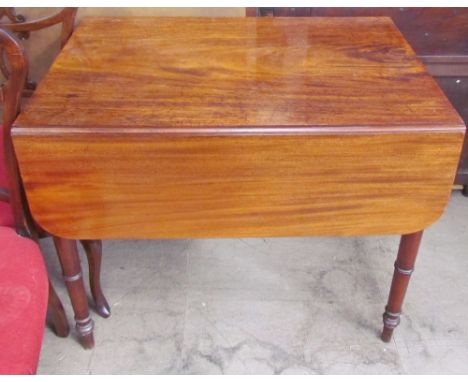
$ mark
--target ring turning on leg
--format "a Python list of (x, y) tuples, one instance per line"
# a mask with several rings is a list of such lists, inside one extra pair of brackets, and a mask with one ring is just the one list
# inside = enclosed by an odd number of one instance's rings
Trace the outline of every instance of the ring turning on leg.
[(69, 294), (75, 315), (76, 329), (81, 343), (84, 348), (91, 348), (94, 346), (93, 327), (93, 322), (89, 315), (88, 302), (81, 272), (81, 266), (75, 241), (57, 237), (53, 237), (54, 241), (62, 268), (64, 278)]
[(408, 285), (410, 277), (413, 271), (415, 262), (422, 236), (423, 230), (412, 234), (402, 235), (397, 258), (391, 286), (388, 301), (383, 318), (384, 327), (382, 333), (381, 338), (384, 342), (388, 342), (392, 339), (393, 330), (400, 324), (400, 319), (401, 309)]

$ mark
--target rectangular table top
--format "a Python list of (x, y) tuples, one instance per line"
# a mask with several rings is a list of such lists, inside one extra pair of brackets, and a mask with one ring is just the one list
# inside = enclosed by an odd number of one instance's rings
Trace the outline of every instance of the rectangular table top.
[(442, 214), (448, 200), (466, 127), (389, 18), (113, 18), (84, 18), (12, 128), (12, 136), (28, 201), (36, 222), (53, 235), (76, 239), (101, 239), (396, 234), (410, 233), (426, 228)]
[(332, 129), (356, 131), (365, 130), (463, 129), (463, 123), (390, 19), (384, 17), (328, 18), (224, 18), (93, 17), (84, 18), (40, 85), (30, 104), (14, 126), (25, 128), (71, 127), (88, 129), (150, 127), (174, 132), (179, 129), (235, 131), (239, 129), (288, 130), (312, 131)]

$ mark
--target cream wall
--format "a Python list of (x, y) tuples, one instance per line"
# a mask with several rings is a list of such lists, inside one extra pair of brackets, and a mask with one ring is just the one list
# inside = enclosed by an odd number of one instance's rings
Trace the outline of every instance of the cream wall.
[[(245, 16), (245, 8), (237, 8), (80, 8), (78, 12), (76, 21), (78, 24), (82, 17), (89, 16), (199, 16), (220, 17), (224, 16), (237, 17), (241, 17)], [(54, 57), (58, 54), (59, 48), (58, 38), (60, 31), (60, 26), (55, 26), (43, 30), (32, 33), (30, 38), (24, 42), (30, 61), (30, 78), (36, 81), (40, 81), (53, 61)], [(46, 16), (54, 13), (62, 8), (16, 8), (17, 14), (23, 14), (29, 21), (37, 18)]]

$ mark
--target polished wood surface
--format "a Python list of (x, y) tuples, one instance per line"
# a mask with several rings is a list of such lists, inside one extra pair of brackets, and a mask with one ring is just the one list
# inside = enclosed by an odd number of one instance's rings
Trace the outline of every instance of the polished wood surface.
[(206, 19), (126, 18), (91, 18), (83, 20), (24, 112), (16, 122), (13, 133), (27, 195), (35, 218), (48, 231), (65, 238), (149, 238), (376, 234), (409, 233), (423, 229), (439, 217), (448, 199), (466, 127), (389, 18)]
[[(402, 36), (388, 18), (298, 18), (294, 19), (210, 18), (90, 18), (84, 19), (42, 83), (40, 90), (15, 125), (27, 127), (72, 126), (99, 129), (103, 127), (195, 127), (206, 128), (210, 127), (355, 126), (397, 126), (434, 124), (439, 128), (463, 125), (435, 83), (427, 74)], [(421, 98), (421, 89), (426, 92)]]
[[(404, 233), (397, 263), (398, 268), (415, 259), (421, 230), (441, 215), (449, 195), (466, 127), (389, 19), (218, 19), (98, 18), (83, 20), (12, 131), (27, 195), (34, 216), (48, 231), (69, 239), (118, 238), (163, 238), (316, 235), (340, 235)], [(77, 320), (77, 328), (85, 347), (93, 345), (93, 323), (90, 318), (75, 241), (55, 238)], [(384, 318), (383, 340), (390, 339), (408, 280), (395, 278)]]
[[(446, 8), (428, 7), (424, 8), (412, 7), (397, 7), (393, 8), (385, 7), (313, 7), (299, 8), (295, 7), (273, 8), (246, 8), (246, 16), (279, 16), (338, 17), (387, 16), (392, 18), (396, 25), (410, 44), (429, 72), (436, 80), (442, 89), (466, 123), (468, 122), (468, 24), (468, 8), (462, 8), (452, 7)], [(464, 185), (464, 194), (468, 196), (468, 140), (465, 136), (465, 141), (460, 160), (455, 183)]]
[[(385, 234), (409, 233), (424, 228), (436, 220), (442, 212), (448, 199), (463, 134), (427, 133), (324, 135), (277, 136), (273, 135), (192, 137), (154, 134), (88, 135), (59, 137), (41, 135), (30, 139), (17, 139), (17, 149), (24, 169), (23, 174), (34, 216), (48, 230), (62, 237), (143, 238), (214, 237)], [(47, 173), (47, 177), (35, 177), (36, 173)], [(50, 205), (61, 205), (60, 209), (51, 210)], [(433, 171), (425, 172), (428, 165)]]

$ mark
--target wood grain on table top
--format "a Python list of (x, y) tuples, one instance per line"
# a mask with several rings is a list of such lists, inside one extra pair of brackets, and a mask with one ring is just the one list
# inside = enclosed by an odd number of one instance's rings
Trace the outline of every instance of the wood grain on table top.
[[(107, 17), (103, 18), (84, 18), (15, 125), (24, 128), (35, 128), (37, 133), (55, 131), (46, 128), (55, 127), (65, 131), (104, 132), (100, 127), (117, 128), (147, 128), (173, 132), (195, 129), (221, 132), (224, 127), (239, 132), (256, 128), (267, 133), (294, 127), (303, 132), (324, 129), (348, 130), (348, 132), (432, 129), (464, 131), (463, 123), (434, 81), (427, 73), (390, 19), (385, 18), (207, 18)], [(24, 134), (26, 129), (16, 128), (13, 134)]]
[(66, 238), (99, 239), (398, 234), (420, 231), (438, 219), (447, 204), (464, 136), (464, 124), (390, 20), (385, 18), (204, 19), (200, 18), (84, 18), (13, 128), (14, 144), (28, 200), (35, 220), (50, 233)]

